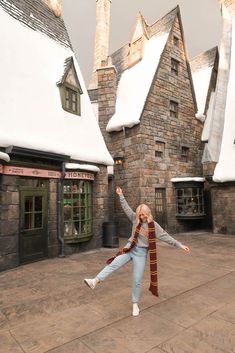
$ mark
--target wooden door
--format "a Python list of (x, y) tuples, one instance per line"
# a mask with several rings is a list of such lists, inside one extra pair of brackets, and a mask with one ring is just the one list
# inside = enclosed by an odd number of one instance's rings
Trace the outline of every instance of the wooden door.
[(20, 231), (20, 263), (24, 263), (33, 261), (41, 259), (47, 257), (47, 190), (44, 188), (37, 188), (33, 189), (27, 189), (21, 190), (21, 204)]
[(166, 199), (166, 190), (163, 188), (158, 188), (156, 189), (155, 190), (155, 220), (159, 223), (161, 227), (165, 229), (167, 225), (167, 218)]

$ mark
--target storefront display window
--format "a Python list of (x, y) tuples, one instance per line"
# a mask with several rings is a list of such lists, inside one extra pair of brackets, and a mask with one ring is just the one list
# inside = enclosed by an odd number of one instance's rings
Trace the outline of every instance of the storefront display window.
[(196, 217), (205, 215), (204, 206), (204, 201), (203, 188), (201, 187), (185, 187), (183, 188), (177, 188), (176, 191), (176, 210), (177, 208), (176, 215), (179, 217)]
[(92, 194), (91, 196), (92, 185), (91, 181), (81, 180), (70, 180), (64, 181), (63, 190), (63, 214), (64, 234), (64, 238), (66, 242), (73, 242), (86, 241), (91, 237), (92, 233)]
[(199, 176), (193, 177), (189, 177), (180, 177), (172, 178), (171, 180), (173, 184), (175, 190), (176, 204), (176, 217), (183, 220), (183, 219), (187, 220), (194, 219), (203, 219), (206, 215), (205, 211), (204, 192), (204, 186), (205, 178)]

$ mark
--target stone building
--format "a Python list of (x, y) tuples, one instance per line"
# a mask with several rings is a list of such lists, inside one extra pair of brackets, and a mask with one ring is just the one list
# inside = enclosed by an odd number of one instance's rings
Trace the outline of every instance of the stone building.
[(113, 161), (107, 149), (91, 105), (88, 94), (61, 15), (61, 1), (41, 0), (0, 0), (0, 48), (0, 75), (5, 88), (1, 90), (0, 102), (0, 271), (28, 262), (47, 257), (68, 254), (101, 246), (102, 242), (102, 223), (107, 220), (108, 200), (108, 188), (107, 165), (112, 165)]
[[(140, 202), (148, 204), (159, 223), (170, 232), (198, 229), (208, 224), (208, 217), (207, 206), (204, 196), (204, 181), (201, 161), (203, 150), (203, 145), (201, 138), (203, 123), (200, 119), (195, 117), (197, 107), (190, 67), (187, 55), (179, 6), (151, 25), (148, 25), (142, 15), (138, 15), (133, 34), (129, 42), (100, 63), (97, 73), (97, 87), (92, 86), (89, 92), (92, 101), (98, 108), (99, 124), (109, 150), (115, 160), (114, 177), (110, 176), (110, 182), (121, 186), (130, 205), (134, 210)], [(117, 203), (114, 217), (118, 225), (118, 234), (122, 236), (129, 236), (129, 224)]]
[[(235, 101), (235, 50), (234, 46), (235, 26), (235, 0), (222, 0), (221, 3), (221, 10), (223, 21), (223, 28), (220, 49), (219, 66), (216, 62), (210, 84), (206, 80), (202, 80), (198, 87), (200, 91), (208, 92), (206, 103), (204, 109), (205, 121), (202, 136), (202, 140), (204, 143), (204, 148), (202, 160), (203, 168), (203, 173), (206, 179), (207, 189), (211, 198), (211, 205), (212, 225), (214, 233), (226, 233), (235, 234), (235, 170), (234, 166), (235, 162), (235, 125), (234, 121)], [(195, 73), (202, 72), (205, 67), (205, 62), (200, 62)], [(201, 56), (205, 58), (205, 53)]]

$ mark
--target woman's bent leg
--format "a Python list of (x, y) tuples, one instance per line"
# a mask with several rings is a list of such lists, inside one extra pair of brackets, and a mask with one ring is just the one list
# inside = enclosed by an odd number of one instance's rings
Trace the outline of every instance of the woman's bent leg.
[(128, 253), (117, 256), (112, 262), (112, 263), (103, 268), (96, 277), (99, 281), (103, 281), (110, 275), (124, 265), (130, 261), (131, 261), (131, 257), (129, 253)]

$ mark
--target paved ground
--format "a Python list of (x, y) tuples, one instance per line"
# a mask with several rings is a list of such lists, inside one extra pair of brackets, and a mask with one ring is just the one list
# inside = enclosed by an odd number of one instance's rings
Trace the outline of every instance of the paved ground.
[(0, 353), (117, 353), (231, 353), (235, 351), (235, 236), (213, 235), (209, 233), (190, 233), (174, 236), (191, 247), (192, 252), (188, 255), (163, 243), (158, 243), (160, 298), (154, 298), (148, 290), (149, 280), (149, 270), (147, 265), (142, 289), (141, 312), (139, 317), (131, 317), (131, 278), (132, 268), (131, 264), (121, 269), (93, 292), (83, 284), (83, 278), (95, 275), (103, 267), (105, 260), (117, 250), (103, 249), (93, 252), (75, 255), (62, 259), (47, 260), (23, 266), (0, 274)]

